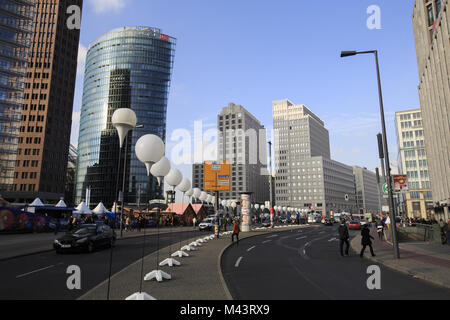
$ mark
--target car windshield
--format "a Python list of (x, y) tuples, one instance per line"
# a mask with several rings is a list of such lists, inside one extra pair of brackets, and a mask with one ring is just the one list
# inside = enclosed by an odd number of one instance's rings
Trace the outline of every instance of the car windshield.
[(351, 224), (358, 224), (360, 222), (358, 221), (352, 221)]
[(96, 231), (97, 227), (95, 226), (86, 226), (76, 229), (73, 233), (73, 234), (78, 235), (85, 235), (90, 233), (94, 233)]

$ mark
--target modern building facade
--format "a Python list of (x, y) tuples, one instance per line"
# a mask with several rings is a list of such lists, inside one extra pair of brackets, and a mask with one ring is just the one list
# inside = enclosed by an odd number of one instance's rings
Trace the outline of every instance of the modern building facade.
[(396, 112), (396, 127), (399, 150), (398, 155), (399, 170), (401, 174), (407, 175), (409, 191), (403, 195), (407, 216), (414, 218), (430, 218), (431, 213), (434, 213), (432, 193), (426, 148), (427, 142), (425, 141), (422, 114), (419, 108), (414, 110), (409, 110)]
[[(115, 193), (117, 173), (119, 176), (119, 186), (122, 186), (122, 178), (125, 158), (126, 165), (124, 199), (125, 203), (131, 204), (157, 198), (163, 198), (163, 186), (158, 186), (156, 179), (147, 177), (146, 167), (135, 157), (134, 146), (140, 137), (147, 134), (154, 134), (166, 140), (166, 121), (167, 105), (176, 44), (176, 39), (162, 33), (160, 29), (148, 27), (123, 27), (111, 31), (100, 37), (90, 45), (86, 59), (83, 96), (79, 131), (77, 172), (75, 190), (75, 202), (83, 201), (84, 189), (91, 187), (91, 204), (95, 205), (101, 201), (107, 206), (112, 206), (117, 197)], [(111, 122), (112, 114), (119, 108), (130, 108), (135, 111), (138, 123), (145, 127), (132, 130), (127, 137), (127, 145), (121, 158), (121, 170), (117, 172), (119, 155), (119, 141), (117, 133)]]
[(382, 202), (380, 190), (378, 187), (378, 185), (376, 173), (364, 168), (353, 166), (353, 172), (355, 184), (356, 205), (358, 209), (360, 214), (371, 214), (375, 215), (380, 213), (382, 209), (381, 206)]
[(420, 82), (418, 88), (422, 115), (427, 157), (435, 212), (438, 217), (449, 218), (450, 190), (450, 152), (448, 152), (450, 144), (450, 82), (450, 17), (448, 0), (416, 0), (412, 19), (414, 31)]
[(44, 203), (56, 203), (65, 195), (65, 184), (71, 129), (80, 29), (67, 29), (67, 20), (69, 16), (66, 9), (72, 4), (82, 8), (83, 0), (53, 0), (49, 1), (41, 0), (35, 0), (36, 6), (36, 14), (34, 18), (31, 50), (26, 79), (16, 163), (12, 193), (8, 193), (8, 197), (19, 203), (29, 203), (39, 196)]
[[(295, 207), (305, 209), (311, 209), (324, 214), (341, 211), (352, 212), (356, 211), (355, 188), (352, 167), (340, 163), (330, 159), (330, 150), (329, 133), (322, 120), (304, 105), (295, 105), (290, 100), (273, 101), (273, 113), (275, 137), (275, 161), (276, 181), (275, 186), (276, 202), (278, 206)], [(348, 201), (345, 200), (348, 194)]]
[(29, 49), (31, 45), (33, 22), (35, 14), (35, 3), (32, 1), (1, 0), (0, 5), (0, 191), (5, 198), (7, 198), (6, 192), (11, 192), (14, 187), (14, 171), (16, 166), (20, 128), (21, 115), (23, 102), (23, 92), (25, 88), (26, 73), (29, 59)]
[(269, 173), (267, 167), (267, 149), (266, 130), (254, 116), (241, 106), (231, 103), (226, 107), (224, 107), (218, 117), (218, 160), (231, 163), (231, 192), (220, 192), (220, 198), (226, 200), (230, 199), (240, 201), (240, 192), (253, 192), (252, 201), (258, 203), (263, 203), (270, 199), (268, 180)]

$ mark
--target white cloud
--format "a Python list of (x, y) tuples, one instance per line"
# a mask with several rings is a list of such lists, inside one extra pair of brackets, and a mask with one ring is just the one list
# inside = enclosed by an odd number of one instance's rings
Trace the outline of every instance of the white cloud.
[(104, 13), (110, 12), (119, 13), (126, 5), (128, 1), (129, 0), (90, 0), (90, 4), (93, 8), (95, 13), (101, 14)]
[(86, 57), (88, 49), (88, 48), (84, 46), (80, 43), (79, 46), (78, 52), (77, 71), (77, 75), (83, 75), (85, 66)]

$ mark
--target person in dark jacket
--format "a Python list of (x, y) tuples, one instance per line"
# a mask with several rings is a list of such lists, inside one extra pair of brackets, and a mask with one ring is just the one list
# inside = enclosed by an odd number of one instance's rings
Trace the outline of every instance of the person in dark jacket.
[(343, 247), (345, 242), (346, 246), (345, 255), (349, 256), (349, 233), (345, 220), (341, 220), (341, 225), (340, 225), (338, 230), (339, 232), (340, 246), (340, 250), (341, 256), (344, 256), (344, 252)]
[(362, 240), (361, 241), (362, 247), (363, 245), (360, 255), (361, 259), (362, 258), (364, 254), (364, 252), (367, 246), (369, 246), (371, 253), (371, 254), (374, 258), (376, 256), (373, 249), (371, 239), (375, 239), (370, 235), (370, 231), (366, 224), (364, 225), (361, 231)]

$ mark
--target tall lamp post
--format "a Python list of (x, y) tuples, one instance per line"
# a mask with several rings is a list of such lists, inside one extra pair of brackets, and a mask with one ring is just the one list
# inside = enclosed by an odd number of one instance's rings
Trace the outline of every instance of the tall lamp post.
[(400, 258), (399, 246), (397, 237), (395, 209), (394, 204), (392, 182), (388, 148), (386, 126), (385, 121), (383, 100), (381, 82), (380, 71), (378, 57), (378, 50), (372, 50), (370, 51), (341, 51), (341, 58), (346, 57), (353, 56), (359, 54), (374, 54), (376, 63), (378, 86), (379, 98), (380, 110), (382, 126), (383, 139), (385, 155), (385, 160), (387, 175), (387, 180), (389, 195), (389, 203), (391, 224), (392, 232), (392, 236), (394, 251), (394, 257), (398, 259)]
[[(149, 134), (142, 137), (137, 141), (135, 148), (136, 155), (139, 160), (144, 163), (147, 169), (147, 173), (150, 178), (151, 175), (151, 169), (154, 164), (160, 161), (163, 156), (165, 152), (165, 147), (164, 143), (160, 137), (153, 135)], [(141, 262), (140, 290), (127, 298), (126, 300), (156, 300), (146, 293), (142, 292), (142, 285), (144, 264), (145, 246), (145, 227), (144, 230), (144, 234), (142, 255)], [(108, 285), (108, 293), (109, 291), (109, 283)], [(159, 245), (159, 238), (158, 239), (158, 247)]]
[[(137, 118), (135, 113), (132, 109), (128, 108), (120, 108), (114, 112), (111, 120), (113, 125), (116, 129), (118, 133), (119, 139), (119, 144), (120, 148), (119, 151), (118, 168), (117, 173), (115, 195), (116, 201), (114, 213), (115, 213), (115, 222), (117, 218), (117, 209), (119, 198), (118, 200), (119, 176), (121, 159), (121, 155), (123, 147), (124, 142), (127, 136), (129, 131), (135, 128), (137, 123)], [(122, 189), (122, 208), (123, 206), (124, 198)], [(124, 166), (126, 165), (126, 154), (127, 150), (125, 150), (125, 157)], [(122, 218), (121, 216), (120, 227), (122, 233)], [(124, 168), (124, 175), (126, 169)]]

